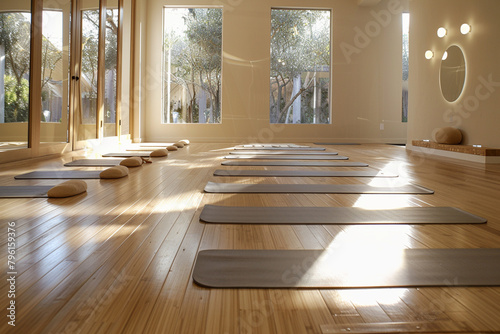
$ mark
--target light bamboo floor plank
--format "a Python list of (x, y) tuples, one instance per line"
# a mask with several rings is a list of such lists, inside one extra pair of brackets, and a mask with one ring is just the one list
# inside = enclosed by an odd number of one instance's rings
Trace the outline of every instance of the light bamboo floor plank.
[[(390, 289), (322, 290), (216, 290), (200, 288), (192, 283), (191, 272), (197, 251), (203, 249), (315, 249), (350, 246), (353, 252), (373, 247), (387, 250), (405, 248), (491, 248), (500, 245), (500, 165), (486, 165), (430, 156), (389, 145), (366, 144), (338, 146), (339, 155), (348, 156), (353, 161), (362, 161), (385, 173), (398, 174), (401, 181), (422, 185), (436, 191), (433, 195), (283, 194), (205, 194), (202, 189), (207, 182), (224, 182), (224, 178), (211, 176), (232, 145), (196, 143), (132, 172), (127, 179), (116, 182), (89, 181), (88, 195), (83, 198), (53, 201), (45, 199), (0, 199), (0, 221), (15, 221), (18, 231), (19, 275), (17, 279), (18, 330), (25, 332), (63, 332), (76, 326), (83, 333), (193, 332), (210, 334), (223, 333), (321, 333), (321, 325), (346, 324), (361, 324), (373, 321), (410, 322), (414, 321), (463, 322), (475, 332), (499, 332), (500, 288), (457, 288), (451, 282), (449, 288)], [(413, 206), (452, 206), (485, 218), (489, 222), (480, 226), (368, 226), (288, 225), (278, 227), (262, 226), (219, 225), (209, 226), (198, 223), (201, 208), (207, 204), (226, 206), (319, 206), (354, 206), (368, 209)], [(14, 180), (14, 176), (35, 170), (55, 170), (82, 154), (77, 152), (59, 157), (42, 158), (0, 165), (0, 185), (49, 185), (47, 180)], [(269, 178), (233, 177), (231, 183), (313, 184), (373, 184), (371, 179), (351, 177), (334, 180), (325, 177)], [(277, 167), (251, 166), (233, 169), (269, 170)], [(0, 233), (0, 247), (6, 248), (6, 233)], [(354, 171), (357, 167), (335, 167), (335, 170)], [(7, 305), (7, 295), (1, 294), (0, 305)], [(309, 167), (318, 171), (334, 170), (327, 167)], [(6, 323), (1, 322), (0, 333), (8, 330)], [(301, 168), (283, 166), (282, 170), (296, 170)], [(6, 290), (7, 282), (0, 282), (0, 289)]]

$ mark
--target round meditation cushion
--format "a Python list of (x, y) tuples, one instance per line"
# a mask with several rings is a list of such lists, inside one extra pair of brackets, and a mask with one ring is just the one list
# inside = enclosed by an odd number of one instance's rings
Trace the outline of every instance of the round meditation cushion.
[(48, 190), (47, 194), (49, 198), (62, 198), (74, 196), (83, 193), (87, 191), (87, 185), (85, 181), (79, 180), (69, 180), (55, 186)]
[(155, 150), (150, 153), (150, 157), (163, 157), (168, 156), (168, 152), (167, 149), (159, 149)]
[(141, 157), (130, 157), (132, 158), (127, 158), (121, 161), (120, 164), (121, 166), (132, 167), (137, 167), (142, 166), (143, 162)]
[(167, 146), (166, 149), (169, 151), (177, 151), (178, 149), (176, 146), (172, 145), (171, 146)]
[(114, 166), (109, 168), (105, 170), (100, 173), (100, 178), (105, 179), (115, 179), (124, 177), (128, 175), (128, 168), (124, 166), (118, 165), (119, 166)]

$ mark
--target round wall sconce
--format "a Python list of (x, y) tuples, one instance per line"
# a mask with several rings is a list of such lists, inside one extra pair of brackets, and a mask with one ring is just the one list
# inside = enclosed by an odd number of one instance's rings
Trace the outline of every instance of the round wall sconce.
[(442, 57), (442, 60), (446, 60), (448, 57), (448, 53), (449, 52), (445, 51)]
[(440, 27), (437, 31), (437, 34), (439, 38), (442, 38), (447, 35), (447, 31), (444, 27)]
[(469, 24), (465, 23), (461, 25), (460, 29), (461, 33), (465, 35), (466, 34), (470, 33), (471, 31), (471, 26)]
[(425, 57), (426, 59), (430, 59), (433, 58), (434, 54), (434, 52), (430, 50), (427, 50), (425, 53)]

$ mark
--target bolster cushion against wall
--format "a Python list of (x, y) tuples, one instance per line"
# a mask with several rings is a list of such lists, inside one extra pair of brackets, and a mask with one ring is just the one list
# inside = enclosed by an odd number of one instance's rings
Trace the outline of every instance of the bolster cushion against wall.
[(47, 194), (49, 198), (61, 198), (74, 196), (82, 193), (87, 191), (87, 185), (85, 181), (79, 180), (69, 180), (55, 186), (48, 191)]
[(121, 166), (132, 167), (137, 167), (142, 166), (143, 162), (141, 157), (130, 157), (132, 158), (128, 158), (121, 161), (120, 164)]
[(128, 168), (124, 166), (117, 166), (111, 167), (105, 170), (100, 173), (100, 178), (103, 179), (113, 179), (120, 178), (124, 177), (128, 175)]
[(442, 127), (444, 128), (440, 128), (435, 131), (434, 136), (434, 141), (440, 144), (449, 144), (454, 145), (459, 144), (462, 140), (462, 133), (459, 129), (452, 127)]

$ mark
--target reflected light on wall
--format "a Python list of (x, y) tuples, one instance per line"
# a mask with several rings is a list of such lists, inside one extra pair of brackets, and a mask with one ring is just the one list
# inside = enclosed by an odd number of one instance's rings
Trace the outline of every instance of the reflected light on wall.
[(471, 26), (469, 24), (465, 23), (463, 24), (462, 24), (460, 28), (460, 32), (465, 35), (466, 34), (470, 33), (471, 31)]
[(434, 52), (430, 50), (427, 50), (425, 53), (425, 57), (426, 59), (430, 59), (433, 58), (434, 54)]
[(437, 34), (439, 38), (442, 38), (447, 35), (447, 31), (444, 27), (440, 27), (437, 31)]

